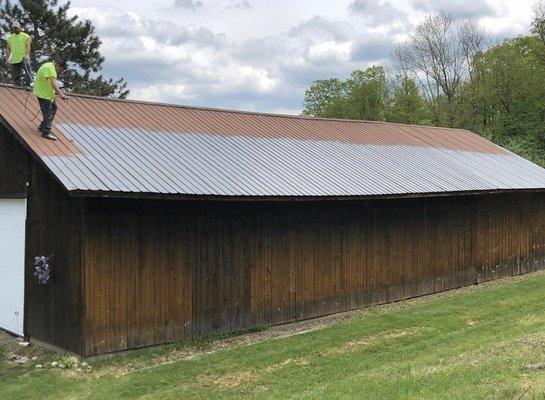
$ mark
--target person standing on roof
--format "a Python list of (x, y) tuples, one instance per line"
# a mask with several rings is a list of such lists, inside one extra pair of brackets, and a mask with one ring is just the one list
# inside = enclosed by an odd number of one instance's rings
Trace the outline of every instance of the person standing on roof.
[(6, 54), (12, 69), (12, 76), (15, 86), (22, 86), (22, 72), (24, 68), (26, 75), (26, 83), (28, 87), (32, 86), (34, 78), (30, 63), (31, 36), (22, 31), (20, 23), (14, 22), (12, 25), (12, 32), (7, 39), (8, 45), (6, 49)]
[(69, 99), (59, 87), (57, 81), (57, 75), (67, 70), (67, 62), (61, 61), (44, 63), (37, 72), (33, 92), (36, 96), (38, 100), (43, 118), (38, 128), (44, 138), (52, 140), (58, 139), (51, 131), (52, 124), (57, 110), (57, 105), (55, 99), (57, 93), (63, 100)]

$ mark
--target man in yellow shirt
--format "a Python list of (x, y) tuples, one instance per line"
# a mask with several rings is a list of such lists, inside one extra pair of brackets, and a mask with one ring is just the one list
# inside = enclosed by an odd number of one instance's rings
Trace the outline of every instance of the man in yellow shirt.
[(6, 49), (6, 54), (11, 65), (12, 69), (12, 76), (15, 86), (22, 86), (22, 70), (24, 69), (26, 74), (27, 86), (31, 86), (34, 79), (30, 63), (31, 37), (26, 33), (22, 31), (20, 23), (14, 22), (12, 25), (12, 34), (7, 39), (8, 45)]
[(57, 62), (47, 62), (42, 65), (37, 72), (33, 92), (36, 96), (39, 103), (43, 118), (38, 128), (44, 138), (52, 140), (58, 139), (51, 131), (52, 123), (57, 110), (57, 105), (55, 99), (57, 93), (63, 100), (67, 100), (68, 98), (59, 87), (57, 81), (57, 76), (66, 70), (67, 66), (66, 62), (59, 61)]

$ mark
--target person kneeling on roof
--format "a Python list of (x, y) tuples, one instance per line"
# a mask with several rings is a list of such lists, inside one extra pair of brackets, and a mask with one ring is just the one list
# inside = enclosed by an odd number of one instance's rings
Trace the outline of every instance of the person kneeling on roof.
[(7, 39), (6, 55), (12, 68), (12, 77), (16, 86), (22, 86), (22, 72), (24, 68), (26, 75), (26, 86), (31, 87), (34, 79), (30, 62), (31, 36), (21, 30), (21, 24), (17, 22), (13, 22), (12, 27), (12, 34)]
[(42, 114), (43, 119), (38, 128), (44, 138), (52, 140), (57, 140), (56, 136), (51, 131), (52, 124), (57, 110), (55, 98), (57, 93), (63, 100), (67, 100), (68, 98), (59, 87), (57, 81), (57, 76), (68, 68), (65, 61), (59, 61), (57, 62), (48, 62), (43, 64), (39, 69), (36, 74), (35, 82), (33, 92), (37, 97)]

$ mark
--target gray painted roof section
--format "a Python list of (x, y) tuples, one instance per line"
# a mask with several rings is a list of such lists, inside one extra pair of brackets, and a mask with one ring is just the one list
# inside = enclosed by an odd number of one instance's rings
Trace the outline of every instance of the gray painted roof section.
[(112, 191), (118, 192), (232, 196), (368, 196), (471, 191), (483, 191), (545, 188), (545, 170), (538, 166), (506, 150), (496, 154), (418, 146), (357, 144), (333, 141), (298, 140), (291, 138), (265, 138), (157, 131), (139, 129), (100, 127), (65, 123), (58, 127), (82, 152), (78, 154), (42, 157), (47, 165), (69, 190)]

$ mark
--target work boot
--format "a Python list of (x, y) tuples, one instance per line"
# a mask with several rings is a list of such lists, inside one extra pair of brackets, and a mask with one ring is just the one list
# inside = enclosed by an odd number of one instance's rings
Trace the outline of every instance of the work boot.
[(43, 131), (42, 133), (42, 137), (51, 140), (57, 140), (57, 137), (53, 134), (51, 132)]

